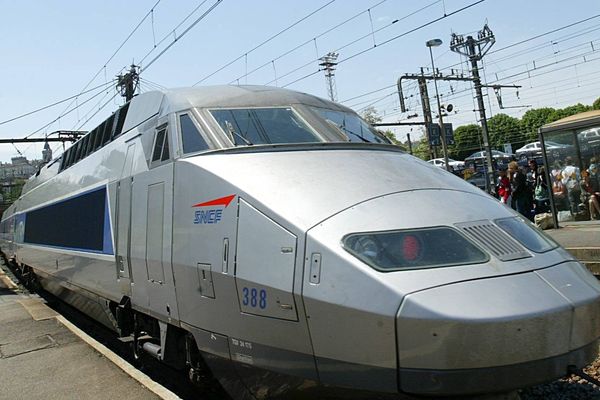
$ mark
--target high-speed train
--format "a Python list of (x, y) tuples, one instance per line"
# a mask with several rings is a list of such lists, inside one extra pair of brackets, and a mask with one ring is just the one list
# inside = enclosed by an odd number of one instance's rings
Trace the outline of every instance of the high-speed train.
[(597, 356), (600, 333), (600, 286), (594, 277), (568, 253), (511, 210), (463, 180), (400, 151), (371, 128), (351, 109), (310, 95), (277, 88), (254, 86), (220, 86), (143, 93), (130, 101), (27, 181), (21, 197), (2, 216), (2, 252), (24, 271), (33, 273), (41, 285), (131, 341), (135, 357), (151, 356), (179, 368), (189, 368), (191, 379), (208, 369), (234, 398), (347, 396), (352, 397), (463, 396), (510, 391), (565, 376), (569, 366), (584, 367)]

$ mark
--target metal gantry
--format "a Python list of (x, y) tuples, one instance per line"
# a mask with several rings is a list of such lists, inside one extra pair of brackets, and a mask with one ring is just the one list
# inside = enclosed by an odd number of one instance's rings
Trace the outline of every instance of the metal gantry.
[(471, 72), (477, 99), (482, 129), (482, 135), (483, 143), (486, 155), (487, 169), (486, 190), (489, 194), (493, 190), (495, 183), (494, 171), (492, 161), (492, 153), (486, 116), (482, 90), (482, 85), (479, 73), (478, 63), (489, 50), (495, 42), (495, 38), (493, 33), (486, 23), (481, 31), (479, 31), (476, 39), (469, 35), (465, 39), (464, 35), (452, 34), (450, 47), (451, 51), (461, 54), (469, 58), (471, 65)]
[(326, 76), (328, 95), (330, 100), (336, 102), (337, 100), (337, 91), (335, 83), (335, 71), (337, 64), (337, 59), (340, 53), (330, 52), (318, 60), (322, 61), (319, 64), (325, 72), (325, 78)]

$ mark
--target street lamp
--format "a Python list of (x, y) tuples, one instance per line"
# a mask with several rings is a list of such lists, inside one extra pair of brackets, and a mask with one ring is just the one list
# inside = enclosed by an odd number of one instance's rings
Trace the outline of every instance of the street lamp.
[(440, 135), (441, 140), (445, 166), (448, 171), (452, 171), (448, 161), (446, 137), (443, 122), (440, 99), (438, 91), (436, 75), (433, 57), (432, 52), (432, 47), (437, 47), (443, 44), (441, 39), (432, 39), (428, 41), (427, 40), (426, 45), (429, 49), (432, 67), (432, 74), (435, 88), (437, 103), (439, 123)]

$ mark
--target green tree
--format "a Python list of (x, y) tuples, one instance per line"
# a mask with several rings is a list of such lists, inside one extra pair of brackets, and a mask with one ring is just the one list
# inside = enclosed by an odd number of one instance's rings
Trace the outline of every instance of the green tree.
[(406, 151), (408, 151), (408, 147), (407, 144), (403, 143), (397, 139), (395, 135), (390, 129), (383, 131), (382, 130), (378, 130), (378, 132), (389, 139), (392, 143), (393, 144), (401, 148)]
[(545, 124), (550, 122), (550, 117), (556, 110), (553, 108), (545, 107), (547, 108), (532, 109), (528, 110), (521, 118), (521, 131), (525, 136), (525, 141), (529, 142), (532, 141), (536, 141), (538, 137), (538, 129)]
[(592, 107), (593, 110), (600, 110), (600, 97), (598, 98), (593, 102)]
[(412, 145), (413, 151), (413, 155), (422, 159), (423, 160), (429, 160), (430, 158), (429, 148), (428, 143), (426, 136), (425, 134), (418, 142), (413, 142)]
[(564, 118), (583, 112), (592, 110), (592, 106), (586, 105), (580, 103), (561, 109), (558, 109), (549, 115), (549, 122), (553, 122), (558, 120)]
[(363, 119), (371, 125), (373, 125), (382, 121), (382, 118), (377, 111), (375, 107), (371, 106), (369, 106), (362, 111), (361, 116)]
[(522, 137), (519, 121), (518, 119), (501, 113), (502, 114), (497, 114), (487, 120), (488, 126), (490, 144), (492, 148), (502, 148), (504, 143), (521, 143), (525, 141)]
[[(375, 107), (370, 106), (362, 111), (361, 116), (365, 121), (371, 125), (373, 125), (382, 121), (382, 117), (378, 113)], [(397, 139), (392, 131), (388, 129), (384, 131), (382, 130), (376, 129), (378, 133), (379, 133), (383, 136), (387, 137), (393, 144), (398, 146), (405, 150), (406, 150), (406, 146), (403, 146)]]
[(461, 159), (461, 160), (468, 156), (480, 148), (481, 138), (481, 127), (476, 124), (470, 124), (457, 127), (454, 131), (454, 140), (455, 144), (449, 146), (449, 154), (452, 158)]
[(16, 201), (20, 196), (22, 191), (22, 189), (25, 183), (25, 180), (21, 179), (15, 179), (10, 186), (8, 192), (4, 192), (4, 202), (7, 203), (12, 203)]

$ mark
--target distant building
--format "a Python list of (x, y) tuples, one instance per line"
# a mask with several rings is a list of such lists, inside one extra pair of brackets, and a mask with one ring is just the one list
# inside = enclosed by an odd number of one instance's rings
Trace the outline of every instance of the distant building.
[[(20, 196), (23, 185), (29, 177), (36, 173), (40, 167), (46, 163), (42, 160), (34, 160), (30, 161), (24, 156), (12, 157), (10, 163), (0, 163), (0, 212), (2, 212)], [(48, 157), (48, 152), (43, 153), (43, 157)], [(49, 155), (51, 156), (51, 150), (45, 148), (44, 150), (50, 151)]]
[(47, 163), (51, 161), (52, 159), (52, 150), (51, 150), (49, 145), (47, 141), (44, 146), (44, 148), (42, 152), (42, 161), (43, 163)]
[(12, 163), (0, 163), (0, 181), (5, 182), (6, 180), (19, 179), (27, 179), (37, 171), (36, 164), (40, 165), (37, 159), (35, 163), (30, 163), (24, 156), (20, 156), (18, 157), (14, 157), (11, 159)]

